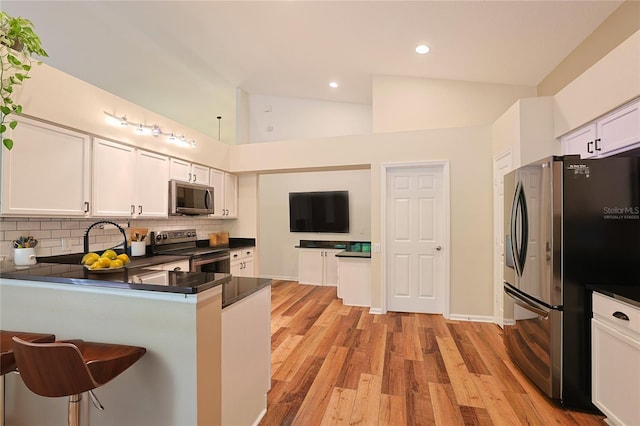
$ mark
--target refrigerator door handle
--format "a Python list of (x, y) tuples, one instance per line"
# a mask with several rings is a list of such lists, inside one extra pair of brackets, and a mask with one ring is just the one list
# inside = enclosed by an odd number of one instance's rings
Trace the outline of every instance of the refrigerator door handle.
[(522, 183), (518, 182), (515, 192), (513, 201), (510, 221), (512, 241), (512, 251), (515, 265), (518, 276), (522, 276), (526, 260), (528, 240), (528, 217), (526, 199)]
[(529, 301), (526, 300), (513, 291), (506, 287), (504, 288), (504, 292), (512, 298), (514, 303), (518, 305), (527, 310), (531, 311), (544, 318), (546, 318), (549, 316), (549, 312), (539, 307), (534, 305)]

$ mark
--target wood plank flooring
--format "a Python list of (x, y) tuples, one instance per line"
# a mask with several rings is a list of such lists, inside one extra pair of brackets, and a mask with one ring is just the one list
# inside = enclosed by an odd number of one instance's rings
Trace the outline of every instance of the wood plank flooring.
[(260, 425), (552, 425), (604, 425), (603, 417), (559, 408), (536, 389), (510, 361), (502, 342), (501, 328), (493, 324), (444, 320), (440, 315), (394, 313), (371, 315), (366, 308), (344, 306), (336, 296), (336, 288), (302, 285), (288, 281), (274, 281), (272, 289), (272, 388), (268, 395), (268, 410)]

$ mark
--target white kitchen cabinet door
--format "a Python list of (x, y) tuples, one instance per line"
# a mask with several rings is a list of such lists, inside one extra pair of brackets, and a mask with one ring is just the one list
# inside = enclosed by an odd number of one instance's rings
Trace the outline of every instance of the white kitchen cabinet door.
[(38, 215), (75, 217), (88, 215), (90, 198), (90, 175), (91, 160), (90, 139), (88, 135), (22, 117), (17, 117), (18, 125), (15, 129), (8, 129), (8, 136), (15, 142), (11, 152), (2, 146), (0, 153), (2, 167), (1, 178), (1, 213), (8, 215)]
[(565, 155), (579, 155), (583, 158), (587, 158), (594, 157), (597, 152), (595, 149), (596, 131), (597, 127), (594, 123), (580, 128), (566, 135), (561, 138), (562, 152)]
[(237, 202), (238, 194), (238, 177), (235, 175), (229, 173), (225, 173), (225, 190), (224, 192), (226, 213), (225, 218), (237, 218), (238, 213), (237, 209), (238, 201)]
[(209, 186), (209, 168), (207, 167), (196, 164), (192, 164), (191, 168), (192, 178), (192, 183), (204, 185)]
[(254, 277), (254, 247), (247, 247), (240, 249), (230, 251), (230, 271), (233, 276), (246, 277)]
[(191, 163), (182, 159), (170, 158), (170, 179), (208, 186), (209, 184), (209, 168), (201, 165)]
[(621, 151), (634, 144), (640, 142), (640, 101), (637, 101), (606, 116), (596, 122), (598, 139), (597, 142), (601, 150), (599, 155), (610, 155), (620, 150)]
[(135, 167), (136, 203), (135, 213), (136, 217), (145, 217), (168, 218), (168, 192), (169, 170), (169, 158), (165, 156), (146, 151), (138, 150)]
[(187, 161), (174, 158), (170, 158), (170, 179), (182, 181), (187, 182), (191, 182), (191, 163)]
[(300, 284), (324, 285), (331, 286), (337, 286), (338, 280), (338, 261), (335, 254), (344, 250), (336, 249), (321, 249), (315, 248), (309, 249), (299, 248), (299, 276), (298, 280)]
[(215, 169), (210, 169), (209, 185), (214, 188), (214, 214), (210, 217), (224, 219), (230, 219), (237, 218), (237, 205), (238, 179), (236, 175), (231, 174)]
[(132, 217), (135, 213), (135, 179), (136, 151), (133, 147), (97, 138), (94, 138), (93, 145), (92, 194), (92, 206), (91, 211), (93, 216), (106, 217)]
[(222, 171), (214, 169), (210, 169), (210, 185), (214, 190), (214, 214), (209, 216), (215, 218), (224, 218), (225, 209), (224, 186), (224, 177), (225, 173)]

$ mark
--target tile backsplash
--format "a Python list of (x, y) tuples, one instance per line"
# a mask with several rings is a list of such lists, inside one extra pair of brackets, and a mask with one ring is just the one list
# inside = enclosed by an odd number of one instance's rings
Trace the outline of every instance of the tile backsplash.
[[(32, 235), (38, 242), (36, 249), (36, 256), (46, 256), (84, 252), (84, 235), (88, 227), (95, 222), (103, 219), (96, 218), (87, 219), (67, 218), (0, 218), (0, 259), (13, 259), (13, 248), (12, 241), (22, 236)], [(140, 219), (104, 219), (112, 221), (123, 227), (128, 238), (127, 226), (148, 228), (149, 232), (154, 231), (196, 228), (198, 239), (208, 239), (208, 233), (223, 231), (223, 220), (197, 217), (181, 216), (162, 220)], [(106, 225), (104, 230), (97, 226), (92, 229), (89, 235), (89, 246), (91, 251), (99, 251), (122, 243), (122, 235), (118, 229), (112, 226)]]

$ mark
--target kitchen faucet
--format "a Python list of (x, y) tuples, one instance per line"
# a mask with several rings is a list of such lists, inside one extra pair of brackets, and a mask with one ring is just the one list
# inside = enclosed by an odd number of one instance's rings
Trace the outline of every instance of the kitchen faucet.
[[(123, 228), (115, 222), (106, 220), (101, 220), (103, 221), (98, 221), (89, 226), (85, 232), (84, 237), (84, 253), (89, 253), (89, 233), (92, 228), (97, 225), (102, 224), (109, 224), (114, 226), (119, 229), (123, 236), (123, 241), (122, 246), (123, 244), (124, 253), (128, 255), (131, 254), (127, 246), (127, 239), (126, 234)], [(119, 247), (117, 245), (112, 248)]]

